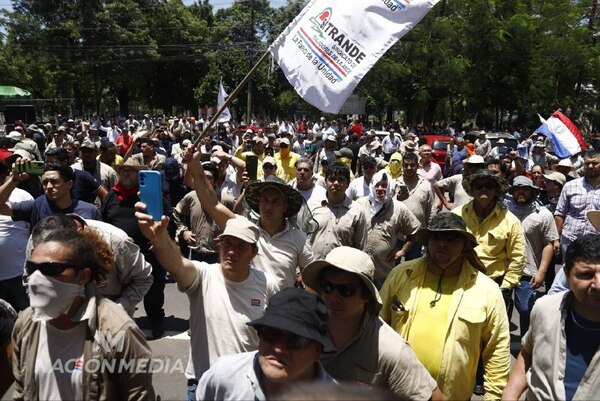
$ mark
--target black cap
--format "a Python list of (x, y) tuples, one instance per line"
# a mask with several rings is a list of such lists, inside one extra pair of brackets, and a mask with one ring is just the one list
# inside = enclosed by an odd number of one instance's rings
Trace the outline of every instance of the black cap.
[(304, 290), (294, 287), (290, 287), (282, 290), (272, 297), (262, 317), (246, 324), (259, 329), (264, 326), (288, 332), (298, 336), (313, 340), (323, 345), (323, 352), (334, 352), (335, 348), (328, 336), (328, 314), (327, 309), (321, 298)]

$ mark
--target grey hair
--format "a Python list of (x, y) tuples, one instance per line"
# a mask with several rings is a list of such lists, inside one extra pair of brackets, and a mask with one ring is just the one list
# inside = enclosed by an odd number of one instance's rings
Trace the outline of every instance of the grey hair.
[(298, 165), (302, 163), (309, 164), (310, 169), (313, 170), (314, 165), (313, 161), (309, 158), (305, 157), (301, 157), (296, 163), (296, 167), (298, 167)]

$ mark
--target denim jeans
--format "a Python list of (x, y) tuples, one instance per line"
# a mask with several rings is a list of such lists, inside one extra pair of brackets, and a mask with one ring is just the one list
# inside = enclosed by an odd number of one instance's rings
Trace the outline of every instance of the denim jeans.
[[(413, 260), (419, 258), (423, 256), (422, 251), (422, 246), (419, 242), (415, 241), (411, 247), (409, 248), (404, 256), (404, 260), (407, 261)], [(398, 246), (399, 248), (403, 246), (405, 243), (405, 241), (399, 241)], [(399, 264), (399, 261), (395, 262)]]
[(188, 379), (187, 384), (187, 400), (190, 401), (196, 401), (196, 391), (198, 384), (199, 381), (196, 379)]
[(529, 328), (531, 311), (534, 304), (538, 297), (542, 294), (535, 290), (530, 282), (531, 278), (530, 276), (522, 276), (519, 284), (515, 289), (514, 296), (515, 302), (515, 306), (519, 314), (520, 322), (521, 337), (523, 337)]
[(562, 259), (562, 260), (564, 264), (566, 251), (568, 247), (573, 241), (572, 241), (568, 239), (564, 236), (561, 236), (560, 239), (560, 244)]

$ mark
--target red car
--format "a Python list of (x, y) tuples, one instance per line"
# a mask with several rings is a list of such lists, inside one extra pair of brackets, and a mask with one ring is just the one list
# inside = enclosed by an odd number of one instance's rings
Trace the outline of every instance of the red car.
[(451, 136), (437, 135), (424, 135), (419, 138), (419, 145), (428, 144), (432, 149), (432, 155), (433, 161), (437, 163), (441, 168), (444, 172), (447, 152), (448, 147), (452, 140)]

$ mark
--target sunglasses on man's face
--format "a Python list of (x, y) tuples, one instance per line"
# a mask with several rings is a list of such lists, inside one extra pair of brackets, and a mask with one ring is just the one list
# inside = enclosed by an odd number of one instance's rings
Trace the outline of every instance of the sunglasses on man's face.
[(325, 281), (322, 285), (322, 290), (327, 294), (332, 294), (335, 290), (343, 297), (351, 297), (355, 294), (358, 289), (358, 286), (351, 284), (335, 284)]
[(431, 235), (431, 239), (433, 239), (439, 241), (443, 240), (446, 241), (451, 242), (456, 241), (464, 237), (460, 234), (456, 232), (448, 231), (450, 232), (432, 232)]
[(493, 182), (488, 182), (484, 183), (475, 183), (472, 185), (474, 190), (483, 190), (481, 189), (491, 190), (497, 188), (497, 185)]
[(37, 269), (43, 274), (47, 276), (54, 276), (62, 273), (65, 269), (71, 268), (76, 270), (80, 270), (80, 267), (76, 265), (68, 263), (54, 262), (46, 262), (38, 263), (28, 260), (25, 264), (25, 270), (28, 275), (32, 275)]
[(269, 327), (262, 327), (258, 333), (259, 337), (265, 341), (271, 344), (276, 344), (283, 339), (287, 350), (299, 350), (307, 348), (313, 341), (313, 340), (290, 333), (289, 332)]

